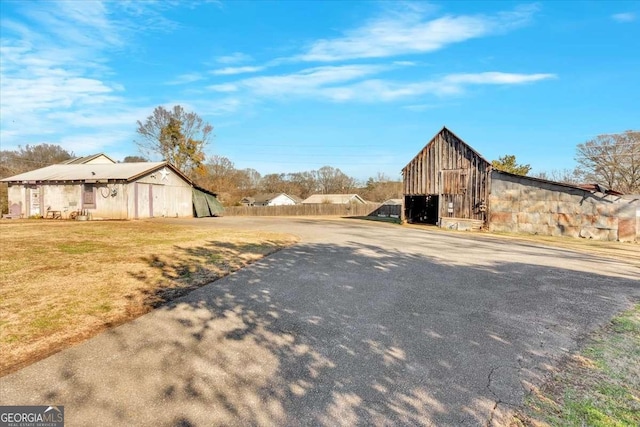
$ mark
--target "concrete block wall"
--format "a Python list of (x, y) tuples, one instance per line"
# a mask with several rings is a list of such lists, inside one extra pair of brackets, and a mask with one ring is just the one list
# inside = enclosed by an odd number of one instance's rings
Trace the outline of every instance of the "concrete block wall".
[(617, 196), (604, 196), (600, 194), (593, 194), (588, 191), (533, 179), (504, 174), (494, 171), (492, 175), (491, 190), (489, 201), (489, 217), (488, 224), (491, 231), (589, 238), (600, 240), (610, 240), (631, 241), (638, 240), (639, 234), (637, 212), (640, 212), (640, 200), (625, 199)]

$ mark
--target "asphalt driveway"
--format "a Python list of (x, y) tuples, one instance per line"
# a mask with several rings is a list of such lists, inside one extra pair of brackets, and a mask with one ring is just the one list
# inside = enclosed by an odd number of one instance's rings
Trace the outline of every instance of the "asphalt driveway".
[(623, 263), (565, 250), (498, 239), (476, 238), (473, 234), (447, 233), (352, 220), (249, 218), (216, 218), (193, 220), (197, 226), (282, 231), (300, 235), (302, 242), (204, 287), (167, 306), (10, 375), (0, 379), (0, 404), (64, 405), (67, 425), (166, 425), (189, 426), (230, 425), (502, 425), (508, 409), (520, 404), (531, 384), (537, 384), (560, 357), (576, 348), (579, 339), (640, 297), (639, 269)]

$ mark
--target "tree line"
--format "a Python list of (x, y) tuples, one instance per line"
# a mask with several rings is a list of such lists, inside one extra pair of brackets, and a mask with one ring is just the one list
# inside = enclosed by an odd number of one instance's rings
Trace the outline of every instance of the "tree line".
[(339, 169), (327, 165), (315, 170), (290, 173), (273, 173), (262, 176), (259, 172), (253, 169), (238, 169), (230, 159), (216, 155), (206, 158), (205, 149), (213, 135), (213, 126), (201, 119), (197, 114), (186, 111), (178, 105), (169, 110), (158, 106), (146, 120), (137, 122), (137, 132), (139, 139), (135, 141), (140, 152), (147, 157), (158, 156), (169, 161), (191, 178), (195, 183), (218, 194), (220, 200), (226, 205), (238, 205), (243, 197), (255, 196), (260, 193), (278, 193), (283, 192), (303, 199), (314, 193), (324, 194), (357, 192), (368, 201), (383, 201), (387, 198), (401, 197), (401, 182), (392, 180), (382, 174), (372, 177), (363, 185)]
[(324, 166), (316, 170), (304, 171), (289, 173), (274, 173), (262, 175), (254, 169), (238, 169), (230, 159), (220, 156), (212, 156), (204, 163), (202, 172), (195, 180), (197, 184), (217, 193), (219, 198), (225, 205), (230, 206), (239, 204), (242, 198), (267, 193), (284, 193), (304, 199), (312, 194), (357, 193), (366, 200), (377, 202), (381, 202), (391, 198), (402, 198), (402, 183), (391, 179), (387, 176), (380, 173), (364, 182), (360, 182), (354, 178), (347, 175), (338, 168), (330, 166)]
[[(243, 197), (254, 196), (260, 193), (286, 193), (303, 199), (314, 193), (349, 193), (356, 192), (366, 200), (381, 202), (388, 199), (402, 197), (402, 183), (379, 173), (364, 182), (359, 182), (339, 169), (327, 165), (316, 170), (262, 175), (254, 169), (238, 169), (230, 159), (220, 156), (205, 156), (205, 150), (213, 136), (213, 127), (195, 113), (185, 111), (181, 106), (177, 105), (170, 109), (158, 106), (145, 121), (138, 121), (136, 131), (139, 138), (135, 141), (140, 155), (127, 156), (121, 161), (128, 162), (146, 161), (151, 158), (159, 158), (169, 161), (200, 186), (216, 193), (226, 205), (237, 205)], [(640, 132), (631, 130), (618, 134), (604, 134), (577, 145), (575, 159), (578, 165), (574, 170), (567, 169), (537, 173), (534, 177), (573, 184), (584, 183), (598, 183), (619, 191), (630, 194), (640, 193)], [(75, 154), (57, 145), (47, 144), (21, 146), (16, 150), (0, 150), (0, 179), (57, 163), (73, 158)], [(530, 164), (518, 164), (515, 155), (506, 155), (492, 162), (495, 168), (526, 176), (531, 170)], [(0, 187), (0, 201), (5, 205), (1, 208), (6, 212), (6, 184)]]

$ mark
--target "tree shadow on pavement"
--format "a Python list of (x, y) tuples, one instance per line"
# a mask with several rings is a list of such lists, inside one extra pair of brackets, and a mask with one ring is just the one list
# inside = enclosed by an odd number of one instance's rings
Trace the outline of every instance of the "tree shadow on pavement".
[(634, 279), (521, 262), (498, 261), (480, 264), (464, 261), (464, 256), (450, 262), (434, 256), (414, 254), (353, 242), (341, 244), (299, 244), (275, 254), (229, 276), (194, 291), (129, 324), (113, 329), (89, 342), (44, 361), (39, 378), (24, 370), (4, 379), (3, 389), (9, 387), (35, 401), (64, 404), (70, 425), (90, 423), (152, 425), (482, 425), (503, 423), (506, 409), (519, 405), (531, 384), (537, 384), (559, 358), (575, 347), (578, 339), (629, 304), (629, 298), (640, 299), (640, 284)]

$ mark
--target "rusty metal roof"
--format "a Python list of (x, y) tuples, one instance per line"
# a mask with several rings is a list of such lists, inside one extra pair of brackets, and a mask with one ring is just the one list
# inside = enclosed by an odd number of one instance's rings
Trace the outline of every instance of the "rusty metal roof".
[(0, 181), (5, 182), (46, 182), (79, 181), (120, 180), (130, 181), (164, 167), (168, 167), (189, 182), (191, 181), (168, 162), (143, 162), (139, 163), (92, 164), (57, 164), (38, 169), (2, 179)]

